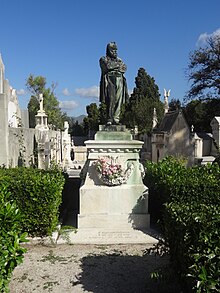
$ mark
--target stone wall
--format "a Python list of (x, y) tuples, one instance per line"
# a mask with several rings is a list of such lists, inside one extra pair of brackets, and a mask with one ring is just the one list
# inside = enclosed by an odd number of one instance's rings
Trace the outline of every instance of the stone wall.
[(8, 149), (8, 165), (11, 167), (15, 167), (20, 165), (22, 164), (21, 160), (27, 166), (34, 163), (34, 148), (36, 147), (35, 138), (35, 129), (21, 128), (13, 128), (9, 127), (9, 135), (8, 142), (9, 140)]
[(8, 141), (7, 160), (5, 159), (3, 164), (7, 166), (14, 167), (21, 165), (29, 166), (38, 163), (36, 162), (40, 163), (37, 157), (42, 150), (41, 157), (43, 162), (41, 166), (38, 166), (43, 168), (48, 166), (51, 161), (55, 162), (55, 163), (60, 165), (63, 160), (63, 146), (61, 138), (62, 134), (60, 131), (49, 130), (43, 133), (36, 129), (26, 128), (14, 128), (8, 127)]

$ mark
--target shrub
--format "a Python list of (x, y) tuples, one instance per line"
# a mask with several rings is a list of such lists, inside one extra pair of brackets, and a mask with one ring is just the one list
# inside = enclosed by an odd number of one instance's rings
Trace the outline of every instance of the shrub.
[(170, 193), (170, 189), (174, 186), (176, 181), (178, 177), (185, 178), (185, 172), (186, 174), (185, 161), (182, 159), (177, 159), (169, 156), (157, 164), (147, 160), (145, 168), (146, 172), (144, 180), (145, 185), (149, 188), (149, 212), (153, 221), (163, 221), (164, 204), (170, 201), (171, 194)]
[(220, 209), (219, 205), (220, 199), (220, 169), (217, 164), (204, 166), (198, 166), (190, 168), (186, 168), (179, 162), (174, 162), (172, 158), (167, 158), (157, 164), (148, 163), (147, 168), (146, 181), (151, 180), (150, 189), (151, 195), (156, 196), (162, 207), (160, 217), (161, 215), (165, 242), (169, 247), (172, 264), (175, 270), (183, 279), (188, 286), (188, 290), (192, 288), (197, 292), (219, 292), (220, 288)]
[(0, 192), (0, 221), (1, 225), (0, 234), (0, 292), (8, 292), (8, 286), (13, 270), (18, 264), (22, 262), (24, 252), (27, 251), (21, 247), (20, 242), (25, 242), (26, 240), (27, 233), (21, 233), (20, 220), (21, 222), (21, 214), (18, 209), (15, 203), (5, 200), (10, 196), (7, 191), (5, 187), (2, 186)]
[(31, 236), (40, 236), (51, 235), (57, 225), (58, 219), (59, 209), (62, 199), (62, 191), (65, 179), (60, 170), (56, 169), (46, 171), (32, 168), (18, 167), (20, 168), (4, 169), (0, 169), (0, 189), (2, 184), (7, 186), (7, 188), (11, 195), (9, 198), (15, 201), (22, 215), (21, 224), (22, 230), (27, 232)]

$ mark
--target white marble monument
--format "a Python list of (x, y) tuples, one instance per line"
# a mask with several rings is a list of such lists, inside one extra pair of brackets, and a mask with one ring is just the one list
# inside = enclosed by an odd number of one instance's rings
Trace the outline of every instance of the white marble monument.
[(88, 158), (83, 172), (84, 180), (80, 190), (80, 211), (78, 217), (78, 232), (71, 235), (72, 242), (78, 243), (155, 243), (156, 240), (148, 235), (147, 231), (150, 227), (150, 216), (148, 213), (148, 188), (143, 184), (142, 177), (144, 173), (143, 167), (139, 161), (139, 152), (142, 147), (143, 142), (133, 140), (129, 131), (123, 126), (116, 126), (100, 126), (100, 130), (95, 136), (95, 140), (90, 140), (85, 142), (88, 153)]

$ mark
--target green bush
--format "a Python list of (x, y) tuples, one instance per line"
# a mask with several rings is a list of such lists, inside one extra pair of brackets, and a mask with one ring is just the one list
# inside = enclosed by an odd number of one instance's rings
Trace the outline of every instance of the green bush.
[(177, 159), (173, 157), (168, 157), (163, 160), (157, 164), (149, 161), (146, 162), (146, 172), (144, 180), (145, 185), (149, 188), (149, 212), (153, 221), (163, 221), (164, 204), (170, 201), (171, 196), (170, 189), (174, 187), (175, 183), (178, 178), (185, 178), (186, 171), (185, 164), (185, 160)]
[(26, 240), (27, 233), (22, 233), (20, 225), (21, 218), (21, 214), (18, 209), (15, 203), (5, 200), (10, 197), (5, 187), (2, 186), (0, 192), (0, 223), (1, 227), (0, 232), (0, 292), (9, 292), (8, 286), (13, 270), (18, 264), (22, 262), (24, 252), (27, 251), (21, 247), (20, 242), (25, 242)]
[(165, 242), (169, 247), (172, 264), (175, 270), (182, 278), (188, 286), (188, 290), (192, 289), (197, 292), (219, 292), (220, 288), (220, 208), (219, 204), (220, 200), (220, 169), (217, 164), (187, 168), (181, 163), (172, 158), (167, 158), (157, 164), (148, 163), (146, 167), (146, 185), (150, 184), (150, 196), (156, 197), (161, 209), (159, 216), (162, 220), (162, 229), (164, 233)]
[(28, 236), (41, 236), (50, 235), (54, 231), (58, 221), (59, 207), (62, 200), (62, 191), (65, 179), (60, 170), (56, 169), (46, 171), (32, 168), (18, 167), (20, 168), (4, 169), (0, 169), (0, 190), (2, 185), (7, 185), (7, 190), (11, 193), (10, 199), (13, 199), (16, 203), (19, 209), (22, 214), (21, 225), (22, 230), (28, 232)]
[(177, 272), (186, 280), (187, 277), (188, 286), (193, 287), (198, 292), (219, 292), (220, 286), (220, 234), (219, 230), (220, 222), (220, 211), (219, 207), (215, 205), (195, 204), (196, 205), (173, 202), (167, 205), (165, 220), (164, 219), (166, 232), (165, 234), (166, 240), (169, 244), (171, 258), (172, 264)]

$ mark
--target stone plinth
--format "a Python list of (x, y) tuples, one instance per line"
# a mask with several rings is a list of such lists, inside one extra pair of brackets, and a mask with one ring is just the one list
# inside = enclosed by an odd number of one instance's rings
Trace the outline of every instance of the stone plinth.
[(112, 125), (106, 126), (104, 125), (100, 125), (99, 127), (99, 131), (97, 132), (95, 136), (95, 140), (128, 140), (128, 141), (132, 140), (132, 136), (130, 132), (128, 131), (124, 125)]
[[(94, 140), (90, 140), (85, 142), (88, 152), (88, 158), (84, 172), (85, 179), (84, 183), (80, 189), (80, 213), (78, 217), (78, 226), (80, 235), (84, 231), (90, 229), (91, 233), (95, 235), (95, 231), (99, 231), (103, 237), (111, 228), (111, 234), (115, 229), (119, 233), (132, 235), (136, 229), (144, 230), (149, 229), (150, 221), (150, 217), (148, 213), (148, 188), (143, 184), (142, 177), (144, 172), (143, 167), (139, 161), (139, 153), (143, 143), (136, 140), (132, 140), (131, 134), (122, 126), (103, 127), (96, 135)], [(107, 186), (101, 179), (94, 164), (97, 160), (103, 158), (110, 158), (122, 166), (123, 170), (129, 170), (127, 174), (126, 180), (123, 184), (115, 186)]]

